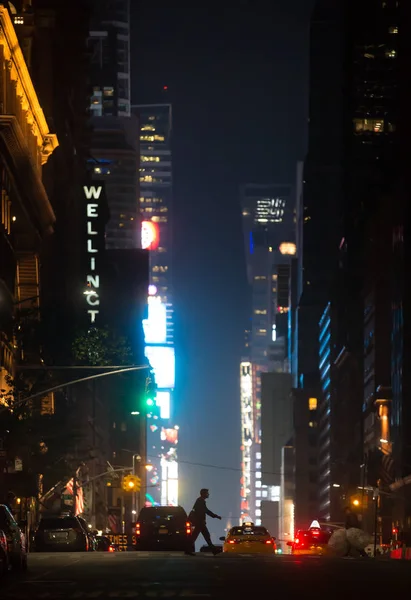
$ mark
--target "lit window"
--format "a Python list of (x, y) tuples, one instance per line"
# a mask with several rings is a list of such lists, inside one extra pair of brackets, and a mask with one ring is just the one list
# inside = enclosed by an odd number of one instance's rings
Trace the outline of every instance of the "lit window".
[(382, 133), (384, 130), (384, 119), (367, 119), (355, 118), (354, 121), (354, 129), (356, 133), (370, 132), (371, 133)]
[(112, 97), (114, 94), (114, 88), (112, 87), (104, 87), (103, 90), (104, 96), (108, 97)]
[(289, 307), (286, 307), (280, 306), (277, 308), (277, 312), (281, 314), (284, 314), (289, 312)]
[(256, 452), (256, 458), (257, 460), (261, 460), (261, 452)]
[(258, 480), (255, 482), (256, 488), (261, 488), (261, 484), (262, 485), (260, 480)]
[(154, 121), (155, 120), (155, 116), (149, 116), (148, 119), (150, 121)]
[(160, 162), (160, 157), (156, 156), (150, 156), (142, 155), (140, 158), (141, 162)]
[(261, 462), (257, 462), (256, 465), (256, 469), (260, 469), (261, 467)]
[(266, 280), (266, 276), (255, 276), (254, 279), (255, 281), (262, 280)]
[(259, 315), (265, 315), (267, 314), (267, 310), (266, 309), (260, 310), (262, 309), (256, 309), (254, 312), (254, 314)]
[(268, 496), (268, 491), (266, 490), (265, 489), (262, 493), (262, 497), (265, 498), (269, 497)]
[(255, 511), (255, 515), (258, 517), (261, 517), (261, 509), (256, 509)]
[(256, 479), (261, 479), (261, 472), (256, 472)]
[(317, 425), (317, 423), (312, 421), (309, 422), (309, 427), (311, 428), (315, 428)]
[(144, 125), (141, 127), (141, 131), (155, 131), (155, 127), (151, 125)]
[(387, 50), (385, 53), (386, 58), (396, 58), (397, 52), (396, 54), (396, 50), (392, 49), (391, 50)]
[(261, 498), (261, 491), (256, 491), (256, 496), (257, 498)]
[(145, 142), (143, 141), (150, 142), (161, 141), (162, 143), (165, 139), (164, 136), (162, 136), (155, 134), (157, 135), (144, 135), (140, 136), (140, 141)]
[(278, 275), (277, 274), (273, 274), (272, 276), (272, 280), (275, 281), (278, 279)]
[(389, 29), (389, 33), (392, 34), (398, 34), (398, 26), (391, 26)]
[(316, 410), (317, 408), (318, 402), (317, 398), (316, 398), (312, 397), (314, 398), (309, 398), (308, 404), (309, 402), (309, 410)]

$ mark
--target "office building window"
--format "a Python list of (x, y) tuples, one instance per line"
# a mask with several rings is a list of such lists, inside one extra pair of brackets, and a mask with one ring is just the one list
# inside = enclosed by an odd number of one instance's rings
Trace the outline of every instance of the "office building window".
[(317, 398), (309, 398), (309, 410), (316, 410), (317, 408), (318, 401)]

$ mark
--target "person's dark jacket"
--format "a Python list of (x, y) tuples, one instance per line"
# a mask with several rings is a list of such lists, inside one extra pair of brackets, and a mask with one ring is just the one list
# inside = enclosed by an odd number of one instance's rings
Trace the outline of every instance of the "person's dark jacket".
[(360, 529), (360, 523), (357, 515), (353, 512), (349, 512), (346, 516), (345, 524), (345, 528), (347, 529), (354, 528)]
[(200, 496), (196, 501), (191, 512), (190, 511), (189, 520), (190, 522), (195, 523), (202, 524), (206, 522), (206, 515), (207, 515), (213, 518), (217, 518), (218, 516), (207, 508), (205, 499)]

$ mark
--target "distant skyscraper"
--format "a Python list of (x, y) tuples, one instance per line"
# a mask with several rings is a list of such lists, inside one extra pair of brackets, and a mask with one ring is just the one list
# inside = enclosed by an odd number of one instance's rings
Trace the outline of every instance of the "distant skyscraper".
[(138, 120), (134, 117), (111, 117), (106, 116), (91, 118), (92, 131), (92, 157), (89, 161), (95, 179), (105, 182), (105, 187), (109, 208), (110, 217), (106, 230), (106, 249), (135, 249), (140, 247), (139, 233), (140, 229), (140, 219), (138, 199), (139, 184), (137, 171), (139, 162), (138, 149)]
[(146, 355), (153, 368), (158, 389), (157, 398), (160, 413), (158, 421), (149, 421), (147, 435), (148, 447), (152, 456), (153, 469), (148, 475), (147, 485), (151, 487), (151, 491), (146, 500), (152, 504), (173, 505), (178, 504), (178, 468), (176, 447), (178, 442), (178, 427), (173, 424), (173, 397), (175, 380), (174, 326), (171, 269), (172, 233), (171, 227), (172, 189), (172, 155), (171, 148), (172, 116), (171, 105), (167, 104), (133, 106), (133, 113), (138, 117), (140, 125), (140, 166), (139, 171), (140, 187), (141, 247), (150, 251), (150, 276), (148, 318), (144, 323), (146, 350)]
[(296, 254), (295, 235), (295, 200), (293, 187), (289, 185), (258, 185), (248, 184), (241, 189), (241, 198), (247, 265), (248, 280), (252, 288), (252, 316), (247, 351), (241, 364), (240, 378), (242, 422), (242, 460), (243, 470), (241, 482), (241, 519), (250, 518), (257, 523), (261, 523), (261, 508), (263, 500), (279, 500), (279, 486), (265, 486), (262, 471), (261, 436), (261, 373), (269, 371), (288, 372), (287, 356), (288, 302), (288, 290), (292, 257)]
[(91, 54), (91, 79), (92, 87), (91, 110), (92, 116), (130, 116), (131, 105), (130, 78), (130, 0), (93, 0), (93, 7), (89, 46)]
[(134, 249), (140, 246), (138, 237), (140, 228), (138, 204), (138, 164), (139, 160), (138, 123), (135, 117), (131, 118), (130, 85), (130, 0), (92, 0), (92, 17), (88, 44), (91, 57), (90, 79), (91, 87), (91, 96), (90, 111), (92, 131), (92, 155), (89, 161), (95, 177), (104, 180), (110, 214), (110, 219), (106, 229), (106, 247), (110, 249)]

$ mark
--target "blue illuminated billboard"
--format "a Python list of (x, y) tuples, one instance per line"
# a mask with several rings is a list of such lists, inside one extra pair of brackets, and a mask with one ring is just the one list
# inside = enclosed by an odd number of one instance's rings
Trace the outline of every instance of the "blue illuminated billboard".
[(174, 389), (175, 383), (175, 352), (173, 347), (167, 346), (145, 346), (145, 355), (154, 371), (156, 384), (158, 389)]
[(161, 391), (157, 391), (156, 398), (156, 403), (160, 410), (160, 419), (170, 419), (170, 407), (171, 395), (170, 391), (164, 391), (159, 390)]
[(145, 344), (165, 344), (167, 337), (167, 309), (165, 304), (161, 302), (161, 298), (157, 296), (149, 296), (148, 301), (148, 319), (143, 320), (143, 325), (145, 340)]

